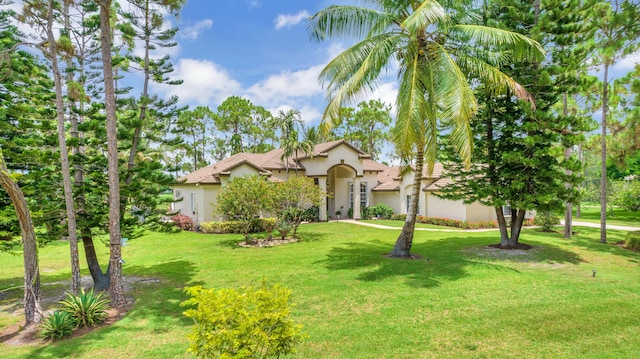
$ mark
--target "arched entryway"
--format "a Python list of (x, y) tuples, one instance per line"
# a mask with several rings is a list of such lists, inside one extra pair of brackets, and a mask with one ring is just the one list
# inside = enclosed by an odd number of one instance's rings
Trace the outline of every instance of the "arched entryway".
[(347, 218), (349, 208), (353, 208), (353, 219), (360, 219), (360, 191), (352, 189), (360, 189), (360, 181), (356, 169), (349, 165), (343, 163), (331, 167), (327, 172), (326, 183), (327, 192), (330, 196), (327, 199), (326, 204), (327, 218)]

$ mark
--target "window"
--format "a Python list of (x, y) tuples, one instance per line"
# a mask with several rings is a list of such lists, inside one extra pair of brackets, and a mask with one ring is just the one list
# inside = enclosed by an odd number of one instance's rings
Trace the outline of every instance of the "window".
[(192, 212), (195, 213), (195, 207), (196, 209), (195, 200), (195, 194), (196, 193), (192, 192), (190, 194), (190, 207)]
[(175, 192), (174, 199), (178, 199), (182, 198), (182, 191), (180, 190), (175, 190)]
[[(367, 207), (368, 200), (367, 195), (367, 182), (360, 182), (360, 208), (362, 209)], [(349, 204), (350, 208), (354, 208), (354, 193), (353, 182), (349, 182)]]
[(508, 203), (502, 206), (503, 215), (506, 217), (511, 217), (511, 212), (512, 210), (509, 202), (506, 202)]

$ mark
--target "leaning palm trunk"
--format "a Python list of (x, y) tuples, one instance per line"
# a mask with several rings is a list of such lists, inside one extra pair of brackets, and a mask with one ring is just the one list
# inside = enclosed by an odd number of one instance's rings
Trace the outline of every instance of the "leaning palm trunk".
[(410, 251), (412, 246), (415, 226), (421, 186), (424, 161), (424, 151), (418, 151), (416, 158), (416, 165), (413, 185), (412, 190), (411, 200), (405, 222), (401, 232), (395, 244), (390, 256), (394, 257), (409, 258), (411, 257)]

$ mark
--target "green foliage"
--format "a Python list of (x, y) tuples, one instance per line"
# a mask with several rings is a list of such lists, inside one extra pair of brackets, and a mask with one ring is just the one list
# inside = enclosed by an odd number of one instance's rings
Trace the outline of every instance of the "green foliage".
[(308, 219), (309, 215), (308, 210), (314, 207), (318, 207), (322, 202), (322, 198), (327, 195), (322, 192), (319, 187), (315, 185), (313, 179), (305, 177), (293, 177), (284, 182), (279, 182), (274, 184), (273, 196), (272, 203), (274, 204), (273, 208), (279, 220), (285, 220), (290, 223), (293, 228), (293, 237), (296, 238), (297, 229), (303, 221)]
[(640, 251), (640, 231), (632, 231), (627, 233), (625, 240), (626, 247), (632, 250), (636, 251)]
[(387, 205), (383, 203), (379, 203), (374, 206), (368, 208), (368, 212), (370, 212), (373, 217), (376, 217), (382, 219), (388, 219), (392, 218), (393, 214), (393, 209)]
[(300, 343), (304, 337), (301, 333), (302, 325), (296, 325), (290, 318), (289, 290), (277, 284), (270, 288), (263, 279), (262, 287), (244, 287), (238, 290), (225, 288), (217, 290), (213, 289), (205, 289), (199, 286), (185, 288), (191, 298), (181, 304), (196, 307), (185, 310), (184, 315), (194, 320), (195, 324), (192, 334), (188, 336), (191, 341), (191, 347), (187, 350), (200, 358), (271, 358), (294, 353), (296, 345)]
[(635, 212), (640, 211), (640, 179), (631, 176), (630, 180), (626, 181), (618, 181), (616, 186), (615, 195), (612, 199), (612, 202), (626, 210)]
[(272, 208), (274, 197), (272, 193), (272, 183), (266, 181), (263, 176), (251, 175), (253, 176), (236, 177), (223, 187), (217, 199), (216, 211), (226, 215), (231, 219), (235, 219), (243, 224), (243, 233), (246, 237), (251, 230), (252, 220), (260, 216), (263, 211), (268, 211)]
[(276, 230), (280, 235), (280, 237), (283, 241), (292, 229), (291, 225), (288, 221), (284, 220), (278, 220), (277, 227), (276, 225)]
[(67, 312), (63, 310), (56, 310), (45, 318), (41, 326), (41, 335), (43, 339), (47, 340), (51, 339), (56, 340), (62, 339), (71, 335), (76, 327), (76, 322), (72, 316)]
[(96, 295), (92, 289), (87, 292), (83, 290), (77, 295), (67, 293), (66, 298), (60, 302), (62, 311), (66, 312), (74, 321), (78, 327), (85, 326), (93, 326), (103, 322), (107, 317), (108, 300), (103, 298), (103, 294), (102, 292)]
[[(245, 223), (238, 221), (223, 221), (219, 222), (204, 222), (200, 224), (200, 230), (204, 233), (213, 233), (217, 234), (232, 233), (236, 233), (240, 234), (244, 233), (245, 227)], [(276, 218), (255, 218), (251, 220), (249, 233), (264, 232), (262, 231), (270, 232), (276, 225)]]
[(549, 232), (553, 231), (553, 227), (560, 224), (560, 217), (553, 212), (549, 211), (541, 211), (537, 213), (537, 214), (534, 220), (534, 224), (541, 227), (542, 231)]

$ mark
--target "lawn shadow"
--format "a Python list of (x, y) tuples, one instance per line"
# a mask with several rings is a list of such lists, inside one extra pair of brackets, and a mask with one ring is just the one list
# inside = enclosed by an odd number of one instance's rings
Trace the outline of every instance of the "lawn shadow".
[[(496, 270), (516, 273), (520, 272), (508, 264), (515, 262), (539, 262), (547, 264), (564, 263), (577, 264), (584, 261), (577, 254), (552, 244), (535, 241), (524, 241), (534, 245), (533, 250), (520, 253), (512, 251), (495, 249), (487, 246), (499, 242), (499, 236), (466, 236), (462, 234), (451, 234), (444, 237), (440, 234), (437, 239), (429, 239), (417, 238), (412, 247), (412, 253), (422, 256), (420, 259), (408, 260), (384, 257), (393, 248), (391, 243), (377, 239), (358, 242), (348, 242), (339, 247), (333, 247), (324, 260), (316, 262), (333, 271), (348, 270), (358, 271), (356, 278), (363, 281), (380, 281), (388, 278), (399, 277), (409, 285), (419, 287), (436, 287), (445, 282), (458, 280), (469, 275), (468, 266), (488, 266)], [(479, 255), (480, 252), (487, 252), (491, 255)]]
[(569, 243), (590, 251), (613, 254), (614, 255), (626, 257), (633, 263), (640, 263), (640, 253), (622, 247), (621, 243), (623, 242), (628, 231), (612, 230), (607, 230), (607, 243), (602, 243), (599, 241), (600, 235), (600, 229), (596, 228), (575, 226), (573, 229), (575, 233), (570, 240), (562, 238), (562, 233), (558, 234), (559, 238)]
[[(193, 324), (192, 320), (182, 315), (184, 308), (179, 305), (188, 298), (183, 287), (197, 285), (202, 283), (192, 281), (196, 273), (195, 266), (190, 262), (182, 260), (171, 260), (151, 266), (125, 266), (124, 271), (125, 276), (143, 276), (149, 279), (134, 284), (130, 292), (126, 293), (127, 297), (132, 296), (136, 299), (133, 307), (123, 319), (108, 326), (100, 328), (80, 337), (70, 339), (60, 346), (56, 343), (44, 344), (34, 348), (30, 353), (28, 357), (47, 358), (76, 357), (90, 356), (95, 349), (94, 345), (101, 342), (113, 342), (114, 335), (126, 341), (135, 340), (140, 331), (151, 332), (155, 334), (169, 333), (177, 327), (187, 327)], [(141, 347), (146, 344), (140, 343)], [(185, 347), (187, 342), (185, 338)]]

